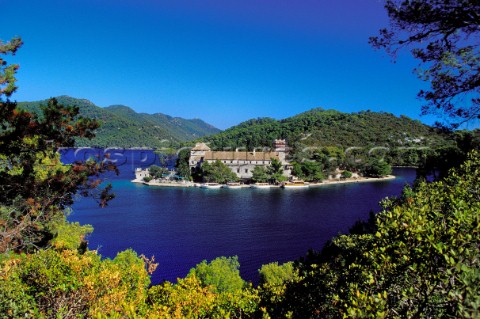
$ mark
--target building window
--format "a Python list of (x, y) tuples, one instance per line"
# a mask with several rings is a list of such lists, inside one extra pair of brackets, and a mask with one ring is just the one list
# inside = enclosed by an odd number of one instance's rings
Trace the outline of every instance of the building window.
[(248, 169), (245, 169), (245, 173), (248, 173)]
[(240, 173), (240, 169), (238, 167), (237, 172), (238, 173)]

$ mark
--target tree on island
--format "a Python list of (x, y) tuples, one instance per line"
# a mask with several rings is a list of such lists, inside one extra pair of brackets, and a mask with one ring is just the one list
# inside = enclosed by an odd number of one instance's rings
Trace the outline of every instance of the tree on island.
[(283, 182), (287, 180), (287, 177), (283, 175), (283, 165), (279, 159), (275, 158), (271, 158), (271, 162), (269, 166), (267, 168), (267, 172), (269, 176), (270, 181), (275, 184), (278, 183)]
[(175, 165), (176, 173), (177, 175), (182, 177), (185, 179), (190, 180), (191, 178), (191, 170), (189, 164), (190, 150), (188, 149), (182, 149), (177, 155), (177, 159)]
[(392, 173), (392, 169), (390, 165), (384, 160), (383, 159), (373, 158), (368, 161), (363, 169), (363, 174), (368, 177), (383, 177), (391, 174)]
[(165, 175), (169, 174), (169, 170), (167, 168), (158, 166), (157, 165), (153, 165), (148, 168), (149, 173), (150, 177), (151, 177), (154, 179), (160, 179), (164, 177), (165, 177)]
[(309, 182), (319, 182), (326, 178), (323, 173), (323, 169), (322, 164), (316, 161), (311, 160), (307, 160), (300, 163), (297, 162), (293, 164), (293, 169), (292, 173), (298, 178), (302, 179)]
[(216, 162), (211, 163), (207, 162), (203, 162), (200, 169), (200, 174), (204, 182), (211, 183), (221, 183), (234, 182), (239, 180), (236, 174), (232, 172), (230, 168), (219, 160), (214, 161)]
[(431, 83), (431, 90), (420, 90), (418, 96), (426, 100), (427, 104), (422, 107), (422, 114), (434, 113), (439, 111), (452, 119), (451, 127), (455, 128), (468, 121), (480, 118), (480, 100), (479, 96), (480, 88), (480, 54), (479, 50), (480, 42), (480, 4), (478, 0), (387, 0), (385, 5), (390, 21), (390, 27), (379, 30), (381, 35), (370, 38), (370, 43), (376, 48), (385, 49), (387, 53), (394, 57), (400, 49), (410, 47), (414, 57), (420, 60), (424, 68), (420, 67), (415, 70), (420, 78)]
[(252, 181), (256, 183), (264, 183), (268, 182), (269, 178), (269, 176), (267, 170), (264, 166), (255, 166), (252, 172)]

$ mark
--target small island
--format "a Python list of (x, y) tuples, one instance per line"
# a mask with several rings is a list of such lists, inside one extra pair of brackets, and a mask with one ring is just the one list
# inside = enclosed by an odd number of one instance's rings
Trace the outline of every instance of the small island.
[(177, 187), (199, 187), (210, 189), (227, 188), (231, 189), (248, 188), (264, 188), (279, 187), (295, 189), (326, 185), (378, 181), (395, 178), (391, 173), (391, 166), (380, 158), (373, 158), (363, 164), (356, 160), (350, 161), (344, 158), (336, 162), (332, 161), (332, 154), (315, 152), (311, 154), (301, 154), (307, 157), (299, 160), (299, 153), (289, 154), (289, 149), (285, 139), (275, 139), (271, 149), (263, 148), (259, 151), (255, 148), (250, 151), (245, 148), (225, 151), (212, 151), (206, 143), (198, 143), (187, 152), (184, 150), (178, 154), (175, 170), (153, 165), (147, 169), (137, 168), (135, 172), (135, 179), (131, 182), (154, 186)]

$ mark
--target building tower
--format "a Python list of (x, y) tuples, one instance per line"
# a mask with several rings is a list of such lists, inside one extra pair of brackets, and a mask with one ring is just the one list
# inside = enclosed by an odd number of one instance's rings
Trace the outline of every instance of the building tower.
[(286, 161), (286, 154), (287, 150), (286, 141), (285, 139), (275, 139), (273, 143), (273, 147), (275, 152), (278, 152), (280, 161), (283, 163), (287, 162)]

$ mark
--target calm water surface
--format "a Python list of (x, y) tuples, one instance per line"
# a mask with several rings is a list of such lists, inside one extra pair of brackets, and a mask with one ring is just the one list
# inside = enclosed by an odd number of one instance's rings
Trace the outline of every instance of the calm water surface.
[[(120, 251), (131, 247), (140, 254), (154, 255), (159, 265), (152, 279), (155, 284), (163, 280), (175, 281), (177, 277), (184, 277), (193, 266), (205, 259), (210, 260), (219, 256), (238, 256), (241, 265), (240, 269), (243, 279), (258, 282), (258, 270), (261, 265), (274, 261), (285, 262), (301, 257), (311, 248), (319, 250), (327, 240), (340, 233), (346, 233), (356, 220), (368, 218), (369, 210), (379, 211), (378, 201), (387, 196), (399, 195), (404, 185), (412, 182), (415, 177), (415, 170), (407, 168), (395, 169), (396, 180), (377, 182), (326, 186), (301, 190), (283, 189), (258, 190), (252, 189), (223, 189), (213, 190), (194, 188), (166, 188), (140, 185), (129, 182), (134, 178), (133, 167), (148, 166), (159, 161), (152, 152), (140, 151), (126, 151), (111, 157), (119, 160), (120, 176), (108, 176), (117, 196), (106, 208), (100, 209), (92, 199), (78, 199), (69, 220), (93, 225), (95, 231), (88, 237), (90, 249), (98, 249), (102, 256), (113, 258)], [(64, 153), (64, 162), (72, 161), (73, 150)]]

